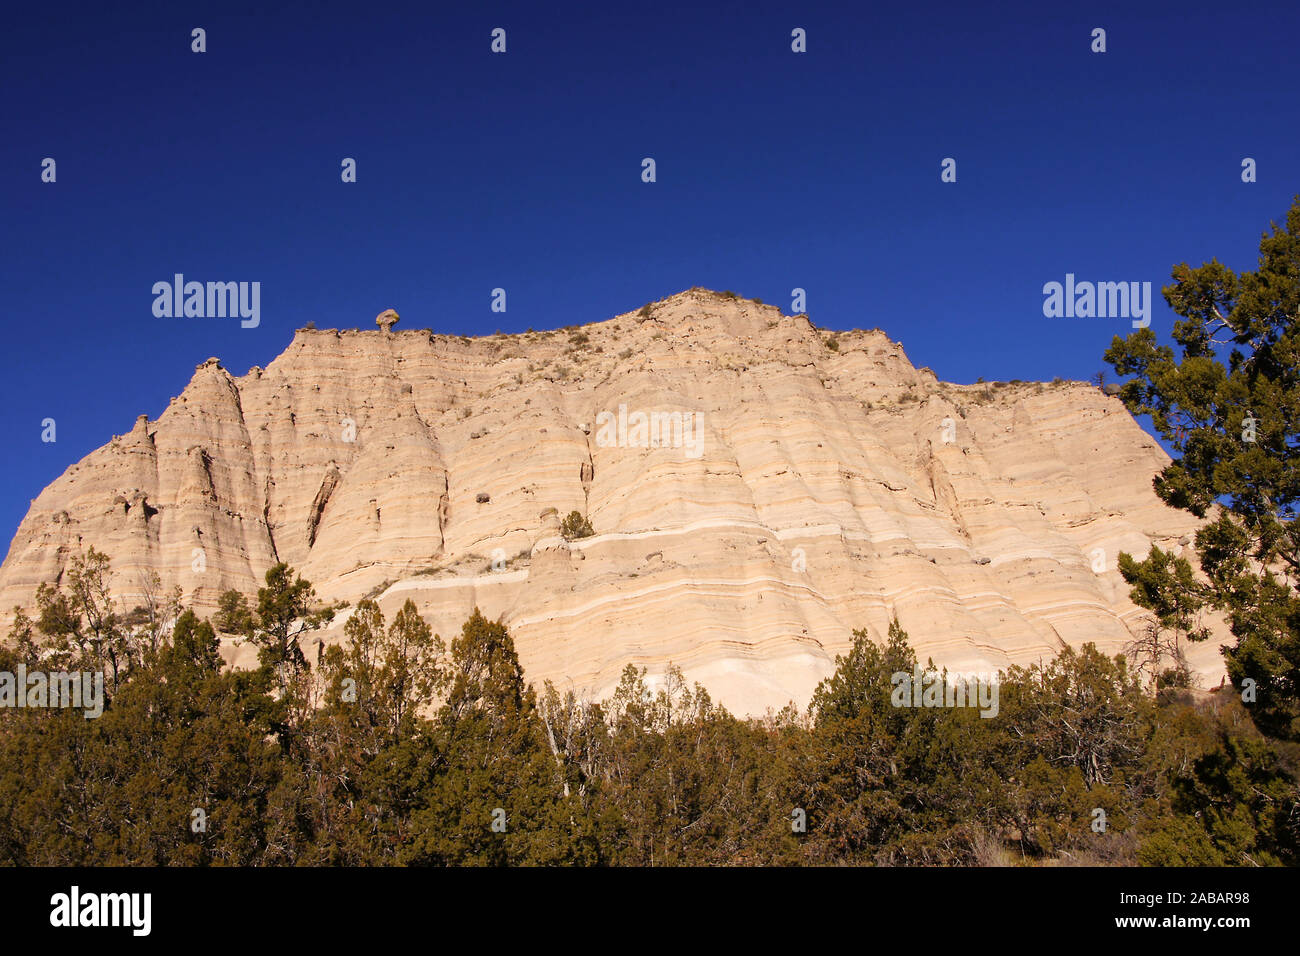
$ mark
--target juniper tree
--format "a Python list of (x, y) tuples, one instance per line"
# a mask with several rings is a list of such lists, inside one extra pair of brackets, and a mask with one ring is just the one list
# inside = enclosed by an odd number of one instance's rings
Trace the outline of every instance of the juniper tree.
[(406, 864), (451, 864), (492, 865), (570, 862), (582, 854), (581, 837), (569, 823), (571, 814), (563, 802), (563, 779), (546, 742), (533, 690), (526, 682), (508, 630), (502, 623), (487, 620), (476, 608), (451, 646), (446, 697), (431, 723), (438, 758), (421, 793), (422, 807), (412, 820), (413, 836), (398, 858)]
[(110, 693), (115, 692), (127, 669), (139, 660), (141, 648), (132, 631), (120, 614), (110, 588), (110, 558), (92, 546), (87, 551), (72, 558), (63, 582), (40, 584), (35, 595), (37, 612), (36, 628), (44, 637), (42, 649), (51, 653), (51, 662), (68, 668), (97, 669), (105, 673)]
[(1167, 503), (1209, 520), (1196, 534), (1196, 549), (1209, 586), (1202, 594), (1177, 563), (1168, 563), (1158, 554), (1122, 567), (1139, 603), (1214, 607), (1225, 613), (1237, 642), (1223, 651), (1233, 685), (1257, 699), (1253, 711), (1262, 729), (1292, 739), (1300, 738), (1300, 456), (1300, 201), (1297, 196), (1282, 227), (1274, 223), (1260, 239), (1257, 269), (1239, 273), (1214, 259), (1195, 268), (1183, 263), (1172, 269), (1173, 283), (1162, 289), (1167, 303), (1180, 318), (1172, 330), (1175, 347), (1159, 344), (1149, 327), (1114, 340), (1104, 357), (1121, 376), (1130, 376), (1119, 395), (1133, 415), (1150, 414), (1155, 429), (1174, 449), (1174, 459), (1154, 481), (1155, 492)]
[(301, 647), (302, 638), (333, 620), (335, 607), (318, 605), (312, 584), (295, 573), (288, 564), (281, 562), (269, 568), (265, 575), (266, 587), (259, 588), (256, 608), (250, 608), (245, 596), (231, 589), (221, 595), (215, 622), (221, 630), (247, 639), (258, 647), (259, 676), (276, 695), (276, 724), (283, 745), (288, 745), (295, 729), (301, 726), (310, 708), (308, 681), (310, 667)]
[[(34, 708), (6, 714), (0, 724), (0, 862), (21, 865), (252, 865), (267, 860), (266, 805), (285, 765), (270, 735), (260, 692), (244, 673), (225, 670), (212, 627), (186, 610), (158, 652), (122, 675), (121, 686), (99, 719), (87, 720), (79, 710)], [(0, 671), (10, 667), (12, 652), (0, 647)]]
[(307, 730), (308, 758), (302, 765), (310, 796), (305, 809), (309, 813), (312, 843), (302, 859), (313, 864), (359, 865), (391, 864), (410, 834), (409, 817), (420, 802), (419, 790), (436, 755), (431, 744), (428, 720), (421, 714), (433, 705), (436, 692), (444, 682), (440, 659), (444, 647), (408, 600), (388, 627), (376, 602), (363, 599), (345, 625), (345, 642), (326, 649), (319, 673), (325, 684), (323, 705), (313, 714)]

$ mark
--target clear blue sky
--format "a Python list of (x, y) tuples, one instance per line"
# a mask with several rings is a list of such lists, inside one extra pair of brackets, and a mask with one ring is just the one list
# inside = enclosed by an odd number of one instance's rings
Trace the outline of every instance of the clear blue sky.
[[(1174, 263), (1218, 258), (1237, 268), (1253, 268), (1259, 234), (1300, 189), (1300, 121), (1296, 104), (1300, 3), (829, 3), (339, 3), (9, 4), (0, 38), (0, 287), (3, 291), (0, 535), (5, 544), (41, 487), (143, 413), (157, 417), (204, 359), (215, 354), (235, 375), (272, 360), (300, 325), (371, 328), (379, 310), (396, 307), (403, 326), (470, 335), (599, 320), (697, 284), (789, 306), (791, 288), (805, 287), (812, 321), (830, 328), (881, 327), (943, 380), (1089, 378), (1123, 319), (1044, 319), (1042, 285), (1072, 272), (1082, 279), (1152, 281), (1157, 298), (1152, 327), (1164, 338), (1173, 319), (1158, 292)], [(152, 285), (179, 272), (194, 280), (261, 281), (261, 327), (247, 330), (231, 319), (154, 318)], [(507, 289), (508, 313), (489, 311), (491, 289)], [(342, 157), (358, 160), (358, 182), (340, 182)], [(507, 29), (507, 53), (489, 52), (492, 28)], [(1241, 183), (1240, 161), (1257, 159), (1259, 182)], [(940, 183), (942, 158), (957, 159), (957, 183)], [(1092, 28), (1107, 29), (1107, 53), (1090, 52)], [(191, 53), (191, 28), (207, 30), (207, 53)], [(792, 28), (807, 30), (807, 54), (790, 51)], [(57, 419), (57, 443), (40, 442), (43, 418)], [(641, 182), (641, 159), (656, 159), (658, 182)], [(57, 183), (40, 182), (43, 158), (57, 160)]]

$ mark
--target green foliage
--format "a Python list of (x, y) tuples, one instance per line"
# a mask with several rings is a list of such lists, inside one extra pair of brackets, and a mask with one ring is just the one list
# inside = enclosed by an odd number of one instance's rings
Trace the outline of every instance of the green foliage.
[[(279, 774), (278, 748), (269, 734), (263, 695), (253, 674), (223, 670), (213, 629), (187, 610), (176, 622), (169, 642), (143, 656), (99, 719), (89, 721), (77, 710), (26, 710), (7, 713), (0, 725), (0, 803), (6, 809), (0, 828), (0, 861), (13, 865), (250, 865), (266, 862), (265, 806)], [(194, 832), (194, 810), (206, 814), (206, 830)], [(0, 650), (0, 669), (8, 669), (7, 653)]]
[(92, 547), (86, 554), (74, 556), (66, 576), (66, 587), (41, 583), (36, 593), (37, 614), (36, 627), (46, 638), (51, 662), (64, 669), (83, 669), (103, 671), (116, 689), (122, 674), (139, 660), (139, 649), (123, 625), (119, 611), (109, 595), (109, 558)]
[(1283, 225), (1262, 236), (1257, 270), (1238, 273), (1214, 259), (1195, 269), (1184, 263), (1173, 268), (1173, 283), (1163, 289), (1167, 303), (1181, 318), (1173, 327), (1174, 347), (1158, 344), (1151, 328), (1114, 341), (1104, 356), (1120, 375), (1131, 376), (1119, 393), (1131, 413), (1150, 415), (1156, 431), (1175, 448), (1176, 457), (1154, 481), (1155, 491), (1169, 504), (1210, 520), (1196, 534), (1196, 547), (1208, 587), (1196, 583), (1182, 566), (1155, 552), (1143, 562), (1128, 562), (1124, 575), (1134, 586), (1134, 599), (1162, 615), (1206, 606), (1225, 613), (1237, 643), (1224, 650), (1229, 676), (1237, 688), (1252, 687), (1258, 698), (1251, 711), (1261, 728), (1291, 740), (1300, 739), (1300, 467), (1300, 279), (1300, 200), (1297, 196)]
[(1121, 553), (1118, 562), (1119, 568), (1126, 581), (1132, 585), (1131, 595), (1136, 603), (1152, 611), (1161, 627), (1198, 641), (1208, 639), (1209, 629), (1196, 626), (1198, 610), (1203, 606), (1206, 589), (1195, 580), (1193, 570), (1186, 558), (1177, 557), (1153, 546), (1147, 559), (1139, 562), (1126, 553)]
[(301, 731), (310, 714), (309, 666), (300, 642), (310, 633), (328, 624), (333, 619), (335, 608), (317, 604), (313, 587), (283, 561), (269, 568), (265, 575), (266, 587), (259, 588), (256, 607), (250, 607), (244, 596), (232, 590), (220, 595), (217, 622), (220, 629), (249, 641), (258, 648), (259, 677), (275, 694), (268, 706), (269, 719), (284, 746), (301, 745)]
[(306, 670), (307, 663), (299, 642), (306, 634), (327, 624), (333, 617), (333, 609), (316, 607), (314, 588), (285, 563), (281, 562), (270, 568), (265, 575), (266, 587), (259, 588), (256, 608), (250, 609), (242, 594), (229, 590), (220, 598), (222, 628), (250, 639), (259, 649), (259, 660), (265, 666), (301, 672)]
[(589, 537), (594, 534), (594, 530), (588, 518), (577, 511), (573, 511), (560, 523), (560, 533), (568, 541)]
[[(341, 639), (310, 660), (294, 647), (325, 619), (308, 582), (277, 564), (253, 607), (242, 596), (222, 596), (223, 629), (257, 643), (263, 664), (252, 671), (226, 668), (215, 629), (186, 609), (153, 646), (140, 630), (126, 630), (133, 653), (101, 718), (88, 721), (77, 711), (35, 708), (0, 713), (0, 863), (19, 865), (496, 865), (1007, 864), (1298, 865), (1300, 858), (1300, 794), (1292, 753), (1254, 731), (1235, 697), (1177, 691), (1151, 696), (1124, 657), (1108, 658), (1090, 645), (1001, 675), (995, 714), (968, 706), (900, 706), (898, 677), (925, 674), (896, 619), (882, 643), (860, 629), (802, 715), (792, 705), (763, 719), (738, 720), (672, 666), (656, 680), (629, 664), (612, 696), (600, 703), (547, 683), (539, 694), (528, 684), (507, 627), (475, 610), (448, 648), (408, 600), (390, 622), (373, 600), (357, 602)], [(90, 555), (70, 588), (49, 590), (38, 622), (20, 614), (0, 655), (0, 672), (57, 650), (95, 660), (95, 643), (115, 628), (104, 556)], [(1099, 810), (1107, 817), (1105, 832), (1093, 832)]]

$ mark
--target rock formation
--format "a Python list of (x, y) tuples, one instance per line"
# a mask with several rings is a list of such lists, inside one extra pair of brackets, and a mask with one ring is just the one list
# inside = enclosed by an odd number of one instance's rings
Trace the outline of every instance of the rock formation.
[[(1120, 550), (1144, 556), (1152, 542), (1179, 551), (1198, 523), (1155, 497), (1150, 479), (1169, 459), (1115, 398), (1083, 383), (949, 385), (909, 363), (900, 346), (878, 330), (828, 333), (770, 306), (695, 288), (614, 319), (559, 331), (471, 338), (394, 329), (381, 313), (378, 331), (299, 330), (279, 358), (238, 378), (209, 358), (156, 421), (146, 419), (68, 469), (33, 502), (0, 569), (0, 626), (7, 630), (14, 606), (30, 607), (38, 583), (57, 579), (73, 554), (93, 545), (113, 558), (115, 588), (127, 606), (138, 602), (141, 569), (153, 569), (205, 614), (227, 587), (254, 594), (268, 565), (289, 561), (327, 598), (352, 601), (373, 593), (389, 617), (410, 597), (438, 632), (450, 638), (475, 605), (509, 625), (528, 676), (598, 697), (610, 692), (626, 663), (647, 666), (652, 680), (672, 661), (735, 712), (755, 715), (793, 699), (802, 706), (860, 627), (881, 639), (895, 613), (922, 658), (966, 672), (1030, 662), (1089, 641), (1114, 654), (1130, 640), (1144, 618), (1115, 567)], [(1190, 649), (1193, 667), (1215, 684), (1223, 671), (1215, 640)], [(587, 515), (596, 533), (569, 542), (559, 534), (560, 515)], [(228, 646), (236, 663), (252, 662), (252, 648)], [(342, 639), (342, 617), (325, 638)]]

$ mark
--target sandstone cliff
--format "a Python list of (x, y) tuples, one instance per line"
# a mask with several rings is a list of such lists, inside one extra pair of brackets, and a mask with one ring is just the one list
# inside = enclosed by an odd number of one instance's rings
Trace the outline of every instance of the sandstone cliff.
[[(1197, 523), (1156, 499), (1150, 479), (1169, 459), (1114, 398), (1082, 383), (949, 386), (911, 363), (882, 331), (818, 332), (804, 316), (702, 290), (691, 290), (615, 319), (560, 331), (469, 339), (415, 330), (301, 331), (273, 363), (236, 378), (211, 358), (155, 422), (142, 415), (131, 429), (71, 467), (33, 502), (0, 569), (0, 626), (90, 544), (113, 557), (116, 589), (129, 607), (138, 593), (140, 568), (153, 568), (205, 614), (227, 587), (254, 593), (270, 563), (289, 561), (328, 599), (355, 600), (373, 591), (389, 617), (409, 596), (444, 637), (452, 636), (474, 605), (509, 624), (528, 676), (602, 697), (630, 661), (659, 674), (670, 660), (737, 713), (758, 713), (792, 699), (802, 705), (858, 627), (882, 636), (896, 613), (921, 657), (964, 671), (1035, 661), (1088, 640), (1117, 653), (1142, 619), (1114, 565), (1121, 550), (1144, 555), (1152, 542), (1177, 550)], [(636, 413), (676, 415), (657, 448), (640, 441)], [(568, 543), (558, 533), (558, 519), (574, 509), (589, 515), (595, 535)], [(1223, 672), (1216, 641), (1192, 648), (1192, 665), (1214, 683)], [(252, 649), (229, 647), (231, 658), (249, 662)]]

